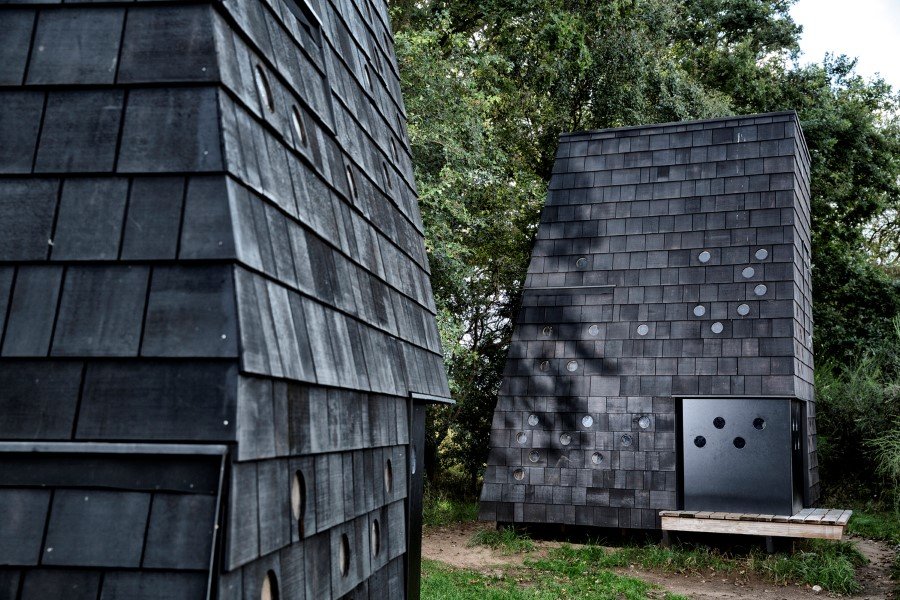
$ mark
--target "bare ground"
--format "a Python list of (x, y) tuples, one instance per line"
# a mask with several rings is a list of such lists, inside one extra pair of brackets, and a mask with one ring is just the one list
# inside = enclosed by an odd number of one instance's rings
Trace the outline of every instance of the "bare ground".
[[(691, 574), (685, 575), (648, 570), (632, 567), (619, 572), (656, 584), (671, 592), (698, 600), (756, 599), (775, 600), (794, 600), (818, 597), (835, 598), (840, 596), (823, 591), (817, 594), (811, 587), (803, 585), (780, 586), (751, 574), (724, 575), (720, 574)], [(561, 545), (557, 542), (535, 540), (536, 549), (532, 553), (508, 554), (482, 546), (469, 547), (470, 539), (479, 530), (493, 528), (493, 523), (469, 522), (445, 527), (427, 528), (423, 536), (422, 556), (458, 568), (475, 570), (488, 575), (498, 575), (504, 568), (521, 566), (526, 558), (535, 558), (546, 555), (548, 549)], [(888, 576), (893, 553), (887, 544), (862, 538), (850, 538), (870, 562), (858, 571), (858, 578), (864, 587), (864, 591), (852, 597), (856, 600), (874, 600), (895, 599), (894, 584)]]

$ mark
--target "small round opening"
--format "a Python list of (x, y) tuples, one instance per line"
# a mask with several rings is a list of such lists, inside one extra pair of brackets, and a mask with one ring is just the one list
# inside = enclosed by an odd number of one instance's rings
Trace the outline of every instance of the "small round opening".
[(693, 314), (698, 317), (701, 317), (705, 315), (706, 311), (705, 307), (701, 305), (696, 305), (693, 310)]
[(306, 493), (305, 479), (299, 469), (294, 475), (291, 490), (291, 504), (293, 517), (298, 522), (299, 534), (302, 538), (304, 534), (304, 524)]
[(756, 296), (764, 296), (767, 292), (767, 286), (762, 284), (758, 284), (754, 289), (754, 292)]
[(307, 145), (307, 135), (305, 126), (301, 115), (297, 106), (292, 106), (292, 124), (300, 145), (305, 146)]
[(525, 444), (527, 441), (527, 436), (524, 432), (520, 432), (516, 434), (516, 439), (519, 444)]
[(386, 163), (382, 162), (382, 167), (385, 181), (387, 186), (389, 190), (393, 189), (392, 183), (388, 168)]
[(741, 449), (745, 447), (746, 443), (746, 441), (741, 437), (738, 437), (734, 438), (733, 443), (736, 448)]
[(549, 326), (549, 325), (544, 327), (542, 331), (543, 335), (548, 336), (552, 334), (553, 330), (552, 326)]
[(763, 248), (756, 250), (755, 255), (756, 259), (761, 260), (765, 260), (768, 256), (768, 251)]
[(766, 426), (766, 420), (760, 417), (758, 417), (754, 419), (753, 424), (754, 428), (758, 430), (763, 430)]
[(582, 424), (585, 428), (589, 428), (593, 426), (594, 421), (591, 415), (585, 415), (582, 419)]
[(599, 452), (594, 452), (591, 456), (591, 462), (596, 465), (597, 465), (602, 463), (604, 459), (603, 455)]
[(410, 473), (414, 475), (417, 471), (417, 449), (415, 445), (411, 445), (410, 450)]
[(576, 371), (578, 369), (578, 365), (577, 361), (572, 360), (567, 362), (566, 367), (567, 371), (572, 372)]
[(698, 258), (701, 263), (706, 263), (710, 261), (711, 256), (710, 252), (706, 251), (702, 251), (699, 255)]
[(353, 198), (358, 198), (357, 190), (353, 173), (349, 165), (348, 164), (345, 168), (350, 193)]
[(529, 455), (529, 458), (530, 462), (535, 463), (539, 461), (540, 459), (540, 455), (538, 451), (534, 450), (532, 450)]
[(371, 527), (371, 537), (372, 555), (376, 557), (380, 554), (380, 525), (378, 519), (373, 519)]
[(723, 324), (720, 322), (716, 322), (711, 325), (711, 331), (716, 334), (722, 333), (722, 332), (724, 328)]
[(273, 95), (265, 73), (261, 65), (257, 65), (255, 69), (257, 88), (263, 103), (270, 112), (274, 112), (275, 108)]
[(533, 426), (537, 426), (539, 422), (539, 417), (535, 414), (530, 414), (527, 420), (528, 424), (533, 427)]
[(704, 436), (696, 436), (694, 439), (694, 445), (699, 448), (703, 448), (706, 444), (706, 440)]
[(755, 269), (752, 267), (747, 267), (742, 270), (742, 276), (745, 278), (752, 278), (755, 274)]
[(586, 269), (588, 265), (588, 261), (585, 257), (581, 257), (577, 259), (576, 263), (576, 267), (579, 269)]
[(749, 305), (745, 304), (740, 304), (737, 309), (738, 314), (741, 316), (745, 316), (749, 314), (750, 310), (750, 309)]
[(726, 426), (726, 422), (724, 418), (719, 416), (719, 417), (714, 418), (713, 423), (714, 427), (718, 429), (722, 429)]
[(516, 469), (513, 471), (513, 475), (514, 479), (520, 481), (524, 479), (525, 474), (523, 469)]
[(549, 361), (544, 360), (540, 363), (539, 367), (540, 371), (546, 371), (549, 369), (550, 365)]
[(638, 426), (642, 429), (648, 429), (651, 424), (651, 420), (649, 416), (643, 414), (638, 420)]
[(392, 463), (390, 459), (387, 459), (384, 468), (384, 483), (385, 489), (387, 493), (391, 493), (392, 491), (393, 480)]
[(564, 433), (559, 436), (560, 443), (564, 446), (568, 446), (571, 442), (571, 435), (568, 433)]
[(596, 325), (591, 325), (588, 330), (589, 334), (592, 336), (597, 336), (599, 333), (599, 326), (595, 324)]
[(260, 600), (279, 600), (279, 591), (277, 577), (273, 570), (268, 570), (263, 580), (260, 593)]
[(637, 329), (637, 333), (642, 336), (643, 336), (647, 335), (649, 331), (649, 327), (645, 324), (640, 324)]
[(628, 434), (624, 434), (621, 438), (621, 442), (623, 446), (631, 446), (633, 441), (633, 440), (632, 436)]
[(341, 534), (340, 538), (339, 553), (339, 565), (341, 576), (344, 577), (348, 576), (349, 568), (350, 553), (349, 540), (347, 534)]

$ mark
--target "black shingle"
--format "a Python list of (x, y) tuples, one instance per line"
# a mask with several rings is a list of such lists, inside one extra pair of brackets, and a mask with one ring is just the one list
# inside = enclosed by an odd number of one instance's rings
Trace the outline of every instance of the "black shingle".
[(103, 91), (71, 91), (49, 92), (34, 170), (39, 173), (62, 172), (110, 172), (113, 168), (124, 96), (123, 90), (107, 90)]

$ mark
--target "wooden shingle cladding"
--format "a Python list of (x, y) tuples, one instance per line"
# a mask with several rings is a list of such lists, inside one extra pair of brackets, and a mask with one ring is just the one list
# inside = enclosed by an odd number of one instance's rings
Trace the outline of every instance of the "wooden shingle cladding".
[[(0, 56), (0, 303), (0, 440), (29, 440), (229, 444), (219, 554), (212, 585), (219, 598), (257, 597), (268, 573), (273, 571), (283, 599), (355, 596), (399, 597), (406, 588), (408, 473), (414, 392), (430, 398), (448, 398), (397, 71), (385, 3), (373, 0), (350, 2), (268, 0), (264, 2), (118, 3), (63, 5), (51, 2), (0, 7), (9, 35), (26, 45), (4, 44)], [(0, 567), (3, 578), (28, 583), (42, 562)], [(290, 502), (298, 472), (302, 480), (300, 517)], [(102, 594), (135, 597), (134, 582)], [(346, 570), (338, 563), (345, 535), (351, 550)]]
[(810, 280), (809, 155), (795, 113), (789, 112), (567, 134), (562, 136), (537, 237), (492, 426), (491, 447), (481, 500), (481, 518), (503, 522), (560, 523), (612, 527), (659, 528), (658, 510), (679, 508), (677, 399), (689, 397), (774, 397), (803, 399), (807, 415), (806, 503), (814, 503), (818, 495), (812, 368), (812, 322)]

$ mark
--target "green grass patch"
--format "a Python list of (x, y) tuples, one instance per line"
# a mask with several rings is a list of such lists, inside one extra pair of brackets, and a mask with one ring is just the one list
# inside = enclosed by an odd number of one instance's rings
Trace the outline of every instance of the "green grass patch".
[(498, 529), (487, 529), (479, 531), (473, 535), (469, 545), (481, 545), (496, 549), (508, 554), (523, 553), (532, 551), (535, 547), (534, 543), (528, 535), (524, 533), (520, 533), (511, 528), (502, 528)]
[(423, 524), (430, 527), (445, 526), (461, 522), (476, 521), (478, 514), (478, 502), (455, 500), (445, 495), (428, 491), (425, 495), (423, 503)]
[(485, 575), (475, 571), (454, 569), (435, 561), (423, 560), (422, 575), (422, 600), (556, 600), (562, 598), (578, 598), (582, 600), (686, 600), (682, 597), (670, 594), (646, 582), (587, 565), (573, 569), (564, 563), (532, 563), (523, 568), (507, 569), (494, 576)]
[(859, 510), (854, 509), (854, 513), (849, 522), (847, 528), (850, 533), (873, 539), (891, 542), (895, 544), (900, 544), (900, 515), (891, 511)]

